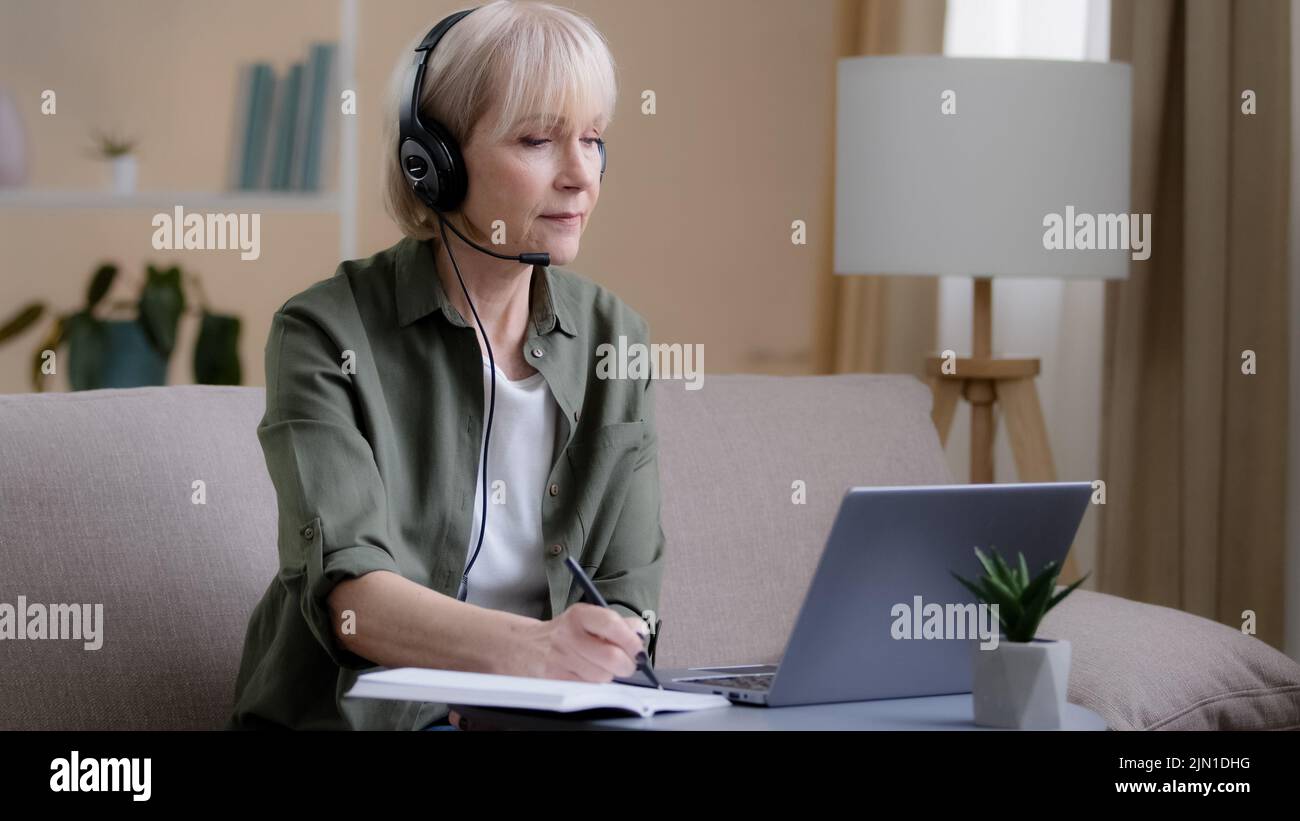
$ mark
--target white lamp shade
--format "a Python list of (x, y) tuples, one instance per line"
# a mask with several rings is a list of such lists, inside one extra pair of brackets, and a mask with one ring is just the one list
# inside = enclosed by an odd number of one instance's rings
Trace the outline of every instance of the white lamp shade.
[[(1127, 64), (1067, 61), (925, 57), (855, 57), (838, 61), (835, 244), (836, 274), (885, 274), (1124, 278), (1143, 235), (1121, 236), (1118, 219), (1142, 232), (1150, 252), (1150, 232), (1130, 219), (1131, 69)], [(1061, 223), (1061, 250), (1044, 247), (1051, 213), (1059, 216)], [(1093, 227), (1091, 249), (1077, 248), (1075, 241), (1088, 242), (1085, 224), (1099, 215), (1117, 215)]]

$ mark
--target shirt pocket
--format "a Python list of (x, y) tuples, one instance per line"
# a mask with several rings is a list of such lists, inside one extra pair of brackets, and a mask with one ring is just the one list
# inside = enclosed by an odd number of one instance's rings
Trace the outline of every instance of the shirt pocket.
[(589, 571), (599, 567), (621, 511), (647, 428), (647, 422), (639, 421), (607, 424), (573, 441), (566, 452), (576, 488), (578, 517), (583, 531), (583, 546), (579, 564)]

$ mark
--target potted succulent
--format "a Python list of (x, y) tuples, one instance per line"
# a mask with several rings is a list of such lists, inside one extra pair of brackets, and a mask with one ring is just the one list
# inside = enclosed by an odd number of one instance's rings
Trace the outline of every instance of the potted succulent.
[(102, 132), (97, 132), (92, 156), (108, 161), (110, 168), (109, 178), (112, 192), (118, 195), (128, 195), (134, 193), (136, 187), (137, 167), (136, 157), (134, 152), (137, 144), (136, 140)]
[(1022, 729), (1059, 729), (1066, 704), (1070, 661), (1069, 641), (1035, 637), (1042, 618), (1086, 579), (1087, 575), (1056, 593), (1056, 581), (1060, 571), (1055, 561), (1048, 562), (1036, 577), (1031, 578), (1024, 556), (1020, 553), (1017, 567), (1013, 569), (991, 547), (992, 559), (977, 548), (975, 552), (986, 573), (973, 583), (953, 573), (954, 577), (986, 605), (996, 605), (1001, 631), (997, 645), (986, 649), (973, 643), (973, 694), (975, 723), (982, 726)]
[[(80, 309), (57, 315), (32, 358), (31, 375), (33, 390), (43, 391), (46, 378), (57, 372), (55, 352), (66, 343), (68, 383), (73, 390), (135, 387), (166, 384), (167, 364), (176, 345), (179, 321), (183, 314), (198, 314), (199, 328), (193, 354), (193, 373), (196, 384), (240, 384), (242, 376), (238, 353), (240, 318), (208, 311), (199, 279), (190, 273), (189, 280), (197, 297), (198, 307), (188, 307), (180, 268), (147, 266), (146, 278), (138, 300), (117, 300), (110, 303), (105, 299), (118, 273), (116, 264), (100, 264), (88, 284), (85, 303)], [(45, 316), (47, 308), (39, 301), (23, 307), (0, 327), (0, 345), (18, 336)]]

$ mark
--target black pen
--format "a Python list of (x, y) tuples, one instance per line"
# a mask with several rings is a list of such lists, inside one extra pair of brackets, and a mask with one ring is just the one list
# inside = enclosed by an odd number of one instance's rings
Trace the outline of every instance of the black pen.
[[(608, 604), (587, 575), (571, 556), (566, 556), (564, 561), (582, 587), (587, 597), (600, 607), (609, 608)], [(636, 658), (637, 666), (657, 689), (663, 689), (661, 684), (655, 675), (649, 663), (648, 657), (644, 649), (639, 651)]]

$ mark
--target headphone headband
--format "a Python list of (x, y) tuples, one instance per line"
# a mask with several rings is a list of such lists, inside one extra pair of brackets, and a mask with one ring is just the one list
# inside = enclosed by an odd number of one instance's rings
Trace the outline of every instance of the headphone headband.
[(414, 134), (415, 130), (427, 131), (419, 117), (419, 91), (422, 87), (429, 59), (434, 49), (449, 29), (463, 18), (477, 9), (477, 7), (457, 12), (443, 19), (430, 30), (415, 50), (416, 55), (413, 60), (415, 67), (415, 76), (411, 88), (406, 96), (400, 109), (402, 135)]
[(412, 85), (406, 92), (399, 110), (399, 131), (398, 160), (403, 174), (415, 195), (430, 208), (443, 211), (454, 209), (463, 198), (468, 183), (463, 162), (455, 142), (440, 124), (435, 121), (424, 123), (419, 116), (419, 94), (433, 49), (451, 27), (479, 7), (454, 12), (435, 25), (416, 48), (413, 63), (415, 69)]

